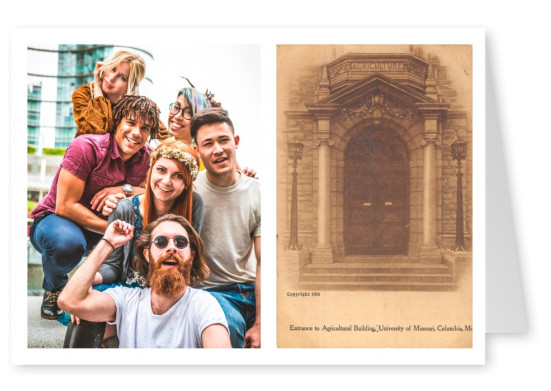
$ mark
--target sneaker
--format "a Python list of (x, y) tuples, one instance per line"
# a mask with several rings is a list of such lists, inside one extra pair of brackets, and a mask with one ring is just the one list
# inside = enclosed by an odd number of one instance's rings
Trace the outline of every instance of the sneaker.
[(60, 317), (64, 312), (64, 311), (59, 308), (57, 302), (60, 292), (61, 294), (61, 289), (57, 291), (44, 291), (43, 301), (41, 307), (41, 316), (42, 318), (54, 320)]

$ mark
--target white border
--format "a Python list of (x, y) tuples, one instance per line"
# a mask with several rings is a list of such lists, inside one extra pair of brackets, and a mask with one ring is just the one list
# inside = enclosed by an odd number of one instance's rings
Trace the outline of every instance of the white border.
[[(190, 365), (265, 365), (269, 364), (306, 365), (415, 364), (485, 364), (485, 150), (484, 123), (485, 77), (484, 64), (485, 50), (483, 29), (342, 29), (338, 28), (320, 29), (256, 29), (250, 28), (206, 29), (124, 29), (124, 34), (138, 42), (151, 39), (165, 40), (172, 34), (183, 36), (200, 36), (204, 44), (261, 44), (262, 61), (262, 151), (264, 158), (258, 163), (263, 174), (263, 234), (262, 253), (263, 263), (262, 286), (262, 348), (256, 351), (244, 350), (99, 350), (27, 349), (26, 263), (21, 260), (26, 250), (24, 235), (12, 234), (10, 243), (11, 275), (11, 358), (13, 364), (59, 364)], [(476, 237), (473, 241), (473, 349), (276, 349), (276, 308), (275, 289), (276, 285), (275, 206), (275, 147), (276, 123), (275, 52), (277, 44), (473, 44), (473, 164), (475, 168), (473, 175), (473, 225)], [(13, 29), (12, 33), (11, 64), (12, 68), (10, 149), (11, 175), (10, 225), (12, 233), (25, 232), (24, 224), (26, 191), (26, 171), (25, 167), (26, 145), (26, 82), (27, 44), (68, 42), (68, 35), (72, 41), (109, 40), (110, 35), (122, 33), (121, 29)]]

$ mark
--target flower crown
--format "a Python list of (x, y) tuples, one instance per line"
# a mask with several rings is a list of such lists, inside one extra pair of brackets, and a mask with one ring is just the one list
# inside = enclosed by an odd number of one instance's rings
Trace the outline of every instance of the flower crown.
[(197, 177), (198, 171), (198, 167), (196, 159), (192, 155), (187, 152), (182, 151), (178, 149), (165, 146), (160, 146), (151, 153), (151, 157), (150, 164), (152, 166), (156, 160), (160, 157), (171, 159), (176, 159), (185, 164), (189, 171), (192, 177), (193, 181), (195, 181)]

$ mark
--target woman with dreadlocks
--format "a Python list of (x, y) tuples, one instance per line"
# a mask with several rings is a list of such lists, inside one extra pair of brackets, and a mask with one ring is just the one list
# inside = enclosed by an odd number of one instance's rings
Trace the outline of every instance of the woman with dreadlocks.
[[(198, 173), (197, 155), (190, 145), (177, 140), (165, 140), (151, 154), (151, 164), (146, 176), (146, 182), (145, 194), (137, 195), (119, 201), (114, 212), (110, 214), (108, 223), (117, 220), (124, 221), (134, 226), (134, 238), (123, 246), (115, 249), (96, 274), (93, 283), (95, 289), (103, 290), (116, 284), (124, 284), (143, 288), (146, 276), (142, 276), (132, 269), (131, 264), (134, 258), (133, 249), (133, 241), (141, 234), (144, 227), (157, 218), (168, 213), (179, 215), (187, 219), (199, 234), (201, 230), (203, 219), (203, 202), (201, 197), (193, 191), (193, 183)], [(80, 324), (70, 323), (65, 340), (65, 347), (100, 347), (104, 337), (105, 323), (95, 323), (77, 320)], [(106, 339), (114, 336), (114, 328), (108, 327), (105, 334)], [(68, 315), (63, 319), (59, 320), (63, 323), (68, 323)]]

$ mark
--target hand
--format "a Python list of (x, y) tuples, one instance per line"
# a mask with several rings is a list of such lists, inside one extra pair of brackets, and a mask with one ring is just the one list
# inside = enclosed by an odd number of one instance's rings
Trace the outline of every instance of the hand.
[(132, 239), (134, 226), (126, 222), (119, 220), (117, 220), (108, 225), (108, 226), (103, 237), (107, 240), (112, 244), (114, 248), (120, 247)]
[(256, 323), (246, 332), (245, 337), (245, 348), (260, 348), (261, 338), (260, 329), (260, 325)]
[(170, 135), (168, 130), (165, 125), (161, 122), (159, 124), (159, 130), (158, 130), (156, 138), (160, 140), (164, 140), (168, 138)]
[(116, 193), (118, 194), (112, 194), (108, 196), (105, 200), (105, 202), (104, 206), (102, 210), (102, 215), (107, 216), (109, 216), (116, 208), (118, 203), (121, 199), (125, 198), (125, 195), (121, 193)]
[(101, 72), (100, 68), (104, 66), (104, 63), (100, 61), (99, 60), (96, 64), (94, 71), (94, 81), (101, 82), (102, 80), (102, 76), (104, 76), (100, 74)]
[(251, 168), (246, 167), (242, 169), (242, 173), (247, 176), (255, 179), (259, 179), (255, 170)]
[(90, 202), (92, 210), (101, 211), (102, 210), (109, 195), (116, 194), (122, 194), (124, 199), (124, 195), (122, 190), (122, 186), (116, 186), (114, 187), (108, 187), (101, 190), (96, 193)]
[(70, 315), (71, 322), (78, 324), (80, 324), (80, 318), (75, 316), (71, 314)]
[(97, 62), (94, 71), (94, 97), (101, 96), (103, 96), (102, 86), (102, 82), (103, 76), (102, 72), (100, 69), (105, 64), (102, 62)]

